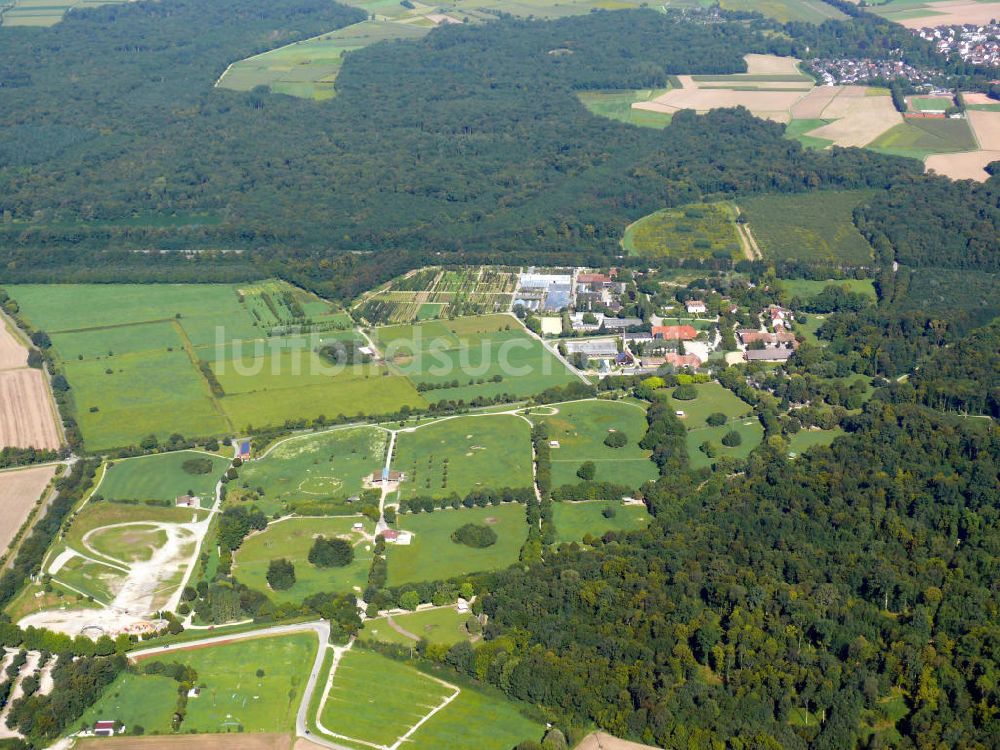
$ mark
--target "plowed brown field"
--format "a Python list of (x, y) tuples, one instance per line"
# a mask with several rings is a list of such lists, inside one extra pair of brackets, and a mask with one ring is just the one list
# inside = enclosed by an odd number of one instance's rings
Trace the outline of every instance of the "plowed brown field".
[(60, 445), (60, 437), (44, 374), (40, 370), (24, 368), (9, 370), (0, 370), (0, 447), (31, 447), (43, 449), (57, 449)]

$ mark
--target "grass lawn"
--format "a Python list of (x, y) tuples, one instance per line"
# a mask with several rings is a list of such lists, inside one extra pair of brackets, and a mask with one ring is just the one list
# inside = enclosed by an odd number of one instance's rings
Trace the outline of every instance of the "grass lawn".
[[(187, 650), (177, 649), (150, 659), (169, 663), (178, 662), (192, 666), (197, 672), (201, 695), (190, 699), (182, 731), (213, 733), (238, 731), (255, 732), (285, 732), (293, 729), (296, 709), (317, 648), (316, 636), (312, 633), (299, 633), (291, 635), (256, 639)], [(147, 732), (165, 722), (168, 728), (176, 703), (176, 683), (169, 680), (170, 692), (155, 684), (166, 678), (126, 675), (119, 678), (91, 710), (96, 717), (111, 715), (124, 720), (124, 715), (144, 713)], [(255, 674), (258, 669), (264, 669), (264, 676), (259, 678)]]
[(786, 259), (863, 264), (871, 260), (872, 249), (854, 225), (852, 213), (854, 208), (866, 200), (871, 193), (855, 189), (854, 191), (818, 191), (806, 194), (779, 194), (748, 197), (740, 203), (751, 230), (762, 252), (767, 259), (781, 260)]
[(327, 700), (322, 710), (321, 719), (323, 726), (332, 732), (369, 743), (385, 746), (391, 745), (432, 709), (456, 691), (409, 666), (372, 652), (354, 649), (343, 655), (337, 667)]
[[(597, 465), (597, 473), (594, 479), (622, 484), (635, 488), (659, 476), (657, 468), (650, 459), (651, 452), (639, 448), (638, 443), (646, 433), (645, 410), (629, 402), (595, 400), (556, 405), (559, 411), (557, 415), (533, 417), (533, 421), (544, 423), (548, 427), (550, 441), (559, 441), (559, 447), (551, 449), (553, 487), (579, 482), (576, 472), (582, 462), (589, 460)], [(630, 442), (622, 448), (610, 448), (603, 443), (611, 430), (624, 433)]]
[[(716, 412), (721, 412), (731, 419), (748, 415), (752, 412), (752, 407), (738, 397), (732, 392), (715, 382), (694, 385), (698, 396), (692, 400), (687, 401), (670, 398), (671, 408), (678, 411), (683, 411), (685, 415), (682, 420), (689, 431), (707, 427), (706, 420), (709, 415)], [(671, 394), (674, 389), (670, 388)]]
[(818, 280), (796, 279), (782, 279), (780, 283), (790, 296), (807, 299), (820, 293), (828, 286), (847, 286), (850, 291), (867, 295), (874, 301), (877, 297), (873, 282), (869, 279), (840, 279)]
[[(469, 640), (470, 636), (464, 625), (470, 615), (458, 613), (453, 605), (401, 615), (395, 615), (391, 618), (398, 626), (411, 633), (432, 643), (450, 646), (462, 640)], [(383, 616), (377, 619), (366, 621), (362, 636), (389, 643), (395, 643), (407, 646), (415, 645), (416, 641), (403, 635), (392, 628)]]
[(398, 433), (392, 468), (405, 473), (407, 478), (399, 487), (402, 499), (418, 496), (446, 497), (454, 493), (463, 496), (476, 489), (531, 486), (532, 480), (532, 461), (529, 423), (516, 415), (496, 415), (445, 419), (419, 426), (412, 431)]
[(166, 531), (154, 526), (124, 526), (98, 531), (88, 538), (88, 545), (105, 556), (125, 562), (142, 561), (149, 560), (155, 550), (166, 544), (167, 536)]
[[(739, 458), (746, 458), (753, 449), (759, 445), (763, 438), (763, 428), (758, 419), (752, 416), (748, 416), (727, 425), (719, 427), (705, 427), (692, 430), (688, 432), (686, 442), (691, 468), (696, 469), (711, 465), (715, 461), (722, 457)], [(721, 438), (731, 430), (735, 430), (742, 437), (742, 443), (735, 447), (727, 447), (721, 444)], [(701, 451), (699, 446), (706, 441), (712, 441), (717, 446), (717, 454), (715, 458), (710, 458)]]
[(650, 257), (677, 257), (707, 259), (720, 252), (724, 252), (735, 258), (741, 257), (742, 253), (735, 223), (735, 212), (731, 204), (721, 203), (695, 204), (675, 209), (663, 209), (640, 219), (627, 227), (622, 242), (623, 247), (628, 254)]
[(671, 114), (633, 109), (631, 105), (638, 102), (651, 100), (667, 92), (669, 88), (664, 89), (620, 90), (601, 90), (577, 92), (578, 99), (592, 114), (636, 126), (661, 129), (667, 126), (673, 118)]
[(921, 159), (935, 153), (948, 153), (977, 150), (978, 145), (966, 119), (919, 119), (909, 118), (885, 132), (866, 147), (882, 153)]
[[(168, 734), (172, 732), (171, 719), (178, 695), (178, 683), (167, 677), (125, 673), (109, 686), (98, 702), (89, 708), (74, 726), (85, 725), (91, 728), (96, 721), (111, 717), (125, 724), (127, 732), (132, 733), (136, 727), (142, 726), (147, 734)], [(190, 700), (192, 704), (201, 698)]]
[[(346, 593), (352, 591), (359, 593), (366, 583), (372, 558), (369, 544), (361, 533), (351, 530), (354, 523), (363, 521), (366, 533), (374, 534), (373, 522), (359, 516), (332, 518), (292, 518), (271, 524), (266, 531), (249, 536), (235, 555), (234, 575), (242, 583), (252, 588), (267, 593), (274, 601), (298, 603), (310, 595), (321, 592)], [(330, 538), (338, 536), (350, 539), (355, 551), (354, 561), (343, 567), (319, 568), (308, 563), (308, 555), (315, 538), (320, 535)], [(296, 583), (288, 590), (275, 592), (270, 589), (265, 578), (270, 560), (285, 557), (295, 565)]]
[(789, 442), (789, 453), (799, 455), (810, 448), (816, 445), (829, 445), (838, 437), (846, 434), (842, 429), (837, 428), (830, 430), (802, 430), (792, 436)]
[(794, 332), (803, 334), (806, 341), (814, 345), (825, 346), (827, 342), (819, 339), (817, 335), (817, 330), (826, 322), (828, 315), (811, 314), (807, 316), (805, 323), (794, 323)]
[[(213, 503), (215, 485), (230, 463), (229, 459), (201, 451), (180, 451), (109, 462), (98, 492), (105, 498), (117, 500), (172, 500), (193, 490), (193, 494), (202, 498), (203, 506), (208, 507)], [(208, 473), (196, 473), (201, 467), (196, 468), (190, 463), (200, 459), (212, 462)]]
[[(619, 503), (608, 503), (600, 501), (574, 503), (568, 502), (553, 503), (553, 508), (557, 542), (566, 542), (581, 541), (585, 535), (600, 536), (608, 531), (628, 531), (643, 528), (649, 523), (650, 517), (644, 505), (623, 505)], [(605, 518), (602, 511), (611, 506), (616, 514), (611, 518)]]
[[(393, 586), (422, 581), (435, 580), (506, 567), (517, 561), (520, 549), (527, 537), (527, 526), (524, 506), (515, 503), (483, 508), (452, 510), (439, 510), (432, 513), (406, 514), (399, 517), (398, 528), (414, 533), (410, 545), (389, 545), (387, 553), (388, 573), (388, 585)], [(489, 548), (476, 549), (452, 541), (450, 535), (454, 530), (468, 523), (489, 525), (498, 535), (498, 541)]]
[(317, 509), (327, 508), (332, 511), (352, 512), (342, 501), (361, 493), (363, 477), (384, 466), (388, 435), (387, 431), (372, 427), (360, 427), (292, 438), (279, 443), (262, 458), (245, 464), (240, 473), (239, 484), (259, 491), (264, 501), (258, 504), (266, 513), (285, 512), (300, 507), (315, 515)]

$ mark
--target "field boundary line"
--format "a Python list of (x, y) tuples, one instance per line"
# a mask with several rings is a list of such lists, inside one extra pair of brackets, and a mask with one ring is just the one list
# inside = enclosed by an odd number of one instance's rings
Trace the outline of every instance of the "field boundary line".
[(196, 372), (199, 379), (207, 393), (209, 399), (218, 416), (220, 416), (230, 433), (235, 432), (235, 426), (217, 398), (210, 384), (201, 369), (194, 346), (183, 328), (175, 319), (170, 322), (180, 337), (184, 350)]
[(175, 322), (175, 318), (165, 318), (163, 319), (156, 319), (123, 323), (111, 324), (73, 329), (65, 329), (50, 332), (54, 335), (81, 333), (88, 332), (109, 330), (163, 323), (170, 323)]
[(396, 750), (425, 723), (440, 711), (447, 707), (456, 698), (461, 694), (461, 689), (445, 681), (430, 675), (424, 675), (444, 686), (452, 689), (454, 692), (443, 700), (415, 724), (391, 746), (387, 750)]

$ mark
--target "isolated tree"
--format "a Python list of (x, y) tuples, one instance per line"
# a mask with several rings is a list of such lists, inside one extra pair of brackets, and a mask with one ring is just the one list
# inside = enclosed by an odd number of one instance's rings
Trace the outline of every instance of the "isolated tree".
[(731, 430), (725, 434), (721, 440), (722, 444), (728, 447), (735, 447), (741, 445), (742, 441), (741, 435), (736, 430)]
[(608, 433), (604, 440), (604, 445), (613, 448), (620, 448), (625, 446), (628, 442), (627, 436), (623, 433), (619, 431), (614, 431)]
[(675, 388), (672, 394), (673, 398), (680, 400), (693, 400), (697, 398), (697, 389), (691, 384), (683, 384)]
[(269, 585), (273, 590), (278, 591), (290, 589), (294, 585), (296, 581), (294, 566), (291, 562), (284, 558), (281, 558), (270, 561), (266, 575), (266, 579)]
[(593, 461), (586, 461), (581, 465), (577, 471), (577, 476), (582, 479), (589, 481), (593, 480), (596, 474), (596, 466)]
[(496, 532), (488, 526), (481, 524), (474, 524), (470, 523), (462, 526), (457, 529), (450, 535), (453, 542), (463, 544), (470, 547), (477, 548), (485, 548), (495, 544), (498, 538)]
[(337, 537), (329, 538), (318, 536), (308, 554), (308, 562), (316, 566), (325, 568), (334, 567), (343, 567), (350, 564), (354, 558), (354, 549), (348, 541)]
[(726, 424), (727, 418), (725, 414), (721, 412), (714, 412), (707, 417), (706, 421), (709, 426), (717, 427)]

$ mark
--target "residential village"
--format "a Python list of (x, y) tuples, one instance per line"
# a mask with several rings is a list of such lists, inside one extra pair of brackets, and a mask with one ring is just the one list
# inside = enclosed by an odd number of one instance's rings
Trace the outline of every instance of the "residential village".
[(1000, 66), (1000, 24), (995, 21), (986, 25), (970, 24), (921, 28), (915, 32), (921, 38), (933, 43), (938, 52), (951, 56), (957, 56), (967, 63), (985, 66)]

